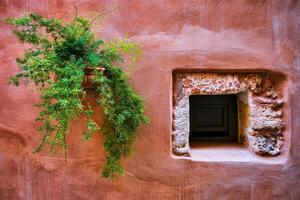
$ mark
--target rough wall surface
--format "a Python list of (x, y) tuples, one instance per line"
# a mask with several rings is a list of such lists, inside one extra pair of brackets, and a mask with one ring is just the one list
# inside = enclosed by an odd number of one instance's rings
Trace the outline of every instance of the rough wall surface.
[[(126, 171), (125, 175), (114, 180), (107, 180), (100, 178), (99, 171), (103, 165), (104, 157), (100, 134), (88, 143), (81, 142), (81, 130), (85, 127), (79, 118), (71, 127), (68, 139), (70, 145), (68, 153), (69, 160), (66, 164), (59, 151), (51, 157), (44, 153), (32, 154), (32, 150), (39, 138), (36, 128), (40, 125), (33, 121), (39, 111), (31, 104), (39, 102), (39, 94), (30, 86), (15, 87), (7, 85), (8, 77), (18, 71), (14, 59), (21, 54), (24, 47), (12, 34), (10, 27), (0, 22), (0, 168), (0, 199), (70, 199), (74, 200), (81, 199), (171, 199), (300, 199), (300, 125), (299, 121), (300, 107), (299, 97), (300, 93), (300, 57), (299, 53), (300, 41), (300, 0), (165, 0), (80, 0), (75, 2), (78, 6), (80, 14), (87, 17), (96, 16), (99, 10), (107, 10), (117, 5), (118, 9), (108, 15), (100, 22), (95, 24), (94, 29), (97, 35), (101, 35), (107, 38), (128, 37), (141, 45), (144, 51), (143, 59), (131, 74), (131, 82), (135, 89), (147, 100), (147, 113), (151, 120), (150, 124), (139, 129), (134, 155), (123, 161)], [(282, 86), (286, 94), (285, 110), (288, 114), (285, 123), (288, 137), (284, 138), (285, 142), (290, 143), (284, 161), (278, 164), (247, 162), (199, 162), (181, 159), (176, 159), (171, 156), (172, 110), (172, 73), (174, 69), (189, 70), (218, 70), (236, 72), (254, 72), (258, 70), (267, 70), (284, 74), (287, 78), (288, 84)], [(0, 20), (7, 16), (17, 16), (29, 12), (36, 12), (45, 16), (73, 19), (74, 11), (71, 0), (0, 0)]]
[[(241, 133), (247, 141), (249, 148), (253, 150), (256, 153), (264, 155), (276, 155), (280, 153), (280, 149), (283, 142), (283, 134), (282, 132), (284, 127), (283, 118), (283, 109), (282, 92), (275, 88), (269, 75), (262, 73), (253, 74), (253, 73), (242, 74), (222, 73), (180, 73), (180, 72), (175, 75), (173, 119), (172, 145), (173, 153), (177, 155), (190, 155), (189, 138), (189, 123), (190, 119), (189, 112), (189, 95), (202, 95), (233, 94), (246, 93), (248, 99), (249, 114), (246, 127), (245, 132)], [(274, 78), (277, 82), (280, 82), (279, 77)]]

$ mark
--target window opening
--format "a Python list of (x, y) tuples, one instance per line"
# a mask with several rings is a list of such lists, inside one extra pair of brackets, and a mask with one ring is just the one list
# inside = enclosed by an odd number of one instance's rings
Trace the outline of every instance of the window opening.
[(191, 142), (197, 141), (204, 142), (238, 142), (237, 113), (237, 95), (189, 95), (190, 111), (190, 134), (189, 134)]

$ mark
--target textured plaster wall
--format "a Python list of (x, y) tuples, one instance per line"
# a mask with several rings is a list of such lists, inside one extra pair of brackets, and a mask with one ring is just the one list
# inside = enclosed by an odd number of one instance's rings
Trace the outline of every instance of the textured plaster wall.
[[(299, 54), (300, 38), (300, 0), (164, 0), (76, 0), (80, 14), (89, 17), (96, 16), (98, 11), (119, 5), (118, 9), (106, 16), (101, 22), (95, 23), (94, 30), (96, 34), (107, 38), (128, 37), (141, 45), (144, 51), (143, 59), (131, 73), (131, 82), (134, 87), (146, 100), (148, 114), (151, 120), (150, 124), (139, 129), (134, 155), (123, 161), (126, 171), (125, 176), (110, 180), (100, 178), (99, 171), (103, 165), (104, 155), (100, 135), (87, 143), (81, 142), (81, 131), (84, 126), (80, 118), (74, 122), (68, 138), (70, 145), (68, 153), (69, 161), (65, 163), (59, 151), (50, 158), (46, 153), (32, 154), (32, 149), (38, 141), (37, 124), (34, 120), (38, 110), (31, 104), (39, 102), (39, 93), (31, 86), (22, 86), (17, 88), (7, 85), (8, 77), (18, 71), (14, 59), (22, 53), (23, 45), (18, 42), (12, 34), (10, 27), (0, 22), (0, 184), (0, 199), (133, 199), (263, 199), (300, 199), (300, 124), (299, 120), (300, 108), (299, 96), (300, 92), (300, 58)], [(288, 136), (285, 142), (290, 142), (283, 161), (278, 163), (234, 162), (206, 162), (177, 159), (172, 156), (171, 136), (172, 130), (172, 73), (175, 69), (186, 70), (220, 70), (228, 72), (243, 72), (267, 70), (286, 75), (287, 83), (280, 86), (285, 92), (286, 131)], [(74, 14), (71, 0), (0, 0), (0, 20), (7, 16), (18, 16), (27, 12), (36, 12), (45, 16), (72, 19)]]

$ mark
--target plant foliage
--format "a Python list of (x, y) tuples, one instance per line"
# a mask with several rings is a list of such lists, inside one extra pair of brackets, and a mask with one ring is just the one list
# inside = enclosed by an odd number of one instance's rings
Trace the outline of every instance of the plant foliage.
[[(36, 120), (41, 121), (42, 125), (39, 129), (43, 136), (40, 143), (34, 151), (39, 151), (46, 145), (51, 153), (57, 146), (62, 147), (67, 157), (67, 144), (66, 137), (71, 121), (81, 114), (85, 115), (87, 119), (86, 128), (83, 135), (84, 140), (90, 139), (92, 135), (100, 131), (103, 133), (104, 143), (104, 148), (106, 152), (106, 162), (102, 172), (103, 177), (113, 177), (118, 174), (123, 174), (123, 169), (120, 163), (121, 158), (130, 154), (131, 146), (135, 139), (137, 129), (141, 123), (147, 123), (147, 118), (144, 114), (144, 103), (141, 97), (135, 93), (128, 83), (125, 72), (117, 64), (123, 61), (124, 52), (131, 55), (139, 55), (139, 48), (127, 40), (118, 40), (111, 42), (106, 42), (101, 39), (96, 39), (91, 30), (91, 21), (76, 16), (72, 22), (67, 23), (55, 18), (50, 19), (34, 14), (30, 14), (20, 18), (7, 18), (6, 23), (16, 26), (14, 32), (20, 41), (31, 44), (22, 57), (15, 59), (22, 71), (9, 79), (11, 83), (18, 85), (21, 80), (34, 82), (41, 91), (41, 102), (37, 105), (41, 110)], [(103, 107), (104, 122), (101, 126), (93, 120), (93, 111), (89, 105), (83, 103), (87, 92), (83, 86), (84, 70), (87, 66), (94, 70), (93, 81), (99, 104)], [(97, 70), (100, 66), (106, 69), (103, 71)]]

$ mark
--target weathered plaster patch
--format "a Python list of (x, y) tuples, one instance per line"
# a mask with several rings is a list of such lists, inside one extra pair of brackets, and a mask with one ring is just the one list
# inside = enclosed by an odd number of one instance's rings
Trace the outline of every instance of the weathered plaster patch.
[[(250, 149), (259, 154), (274, 155), (279, 154), (283, 139), (282, 134), (284, 128), (283, 117), (283, 102), (279, 93), (273, 84), (269, 75), (264, 73), (241, 74), (215, 73), (179, 73), (175, 75), (174, 96), (173, 124), (172, 141), (172, 145), (173, 153), (177, 155), (190, 155), (189, 138), (189, 95), (201, 95), (224, 94), (243, 94), (239, 100), (238, 104), (239, 108), (239, 112), (243, 112), (247, 110), (247, 113), (240, 114), (239, 125), (240, 129), (240, 140), (249, 146)], [(245, 98), (248, 100), (245, 105)]]

